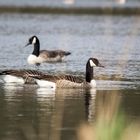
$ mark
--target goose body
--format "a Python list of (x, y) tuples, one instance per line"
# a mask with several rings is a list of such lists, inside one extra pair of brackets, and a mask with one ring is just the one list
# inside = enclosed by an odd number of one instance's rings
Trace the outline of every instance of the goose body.
[(34, 64), (38, 65), (45, 62), (61, 62), (64, 58), (66, 56), (71, 54), (70, 52), (61, 50), (40, 50), (40, 43), (38, 38), (36, 37), (38, 36), (31, 36), (33, 37), (29, 38), (29, 40), (26, 46), (31, 45), (31, 43), (34, 47), (32, 54), (29, 55), (27, 59), (27, 62), (30, 64)]
[(92, 78), (94, 78), (93, 75), (93, 67), (99, 66), (97, 67), (103, 67), (96, 58), (89, 58), (88, 62), (87, 60), (86, 69), (86, 73), (85, 78), (79, 76), (69, 75), (46, 75), (48, 74), (41, 75), (35, 76), (37, 77), (32, 76), (32, 78), (35, 78), (37, 84), (41, 87), (46, 87), (47, 89), (48, 85), (48, 81), (50, 85), (51, 83), (52, 88), (79, 88), (83, 87), (94, 88), (96, 87), (96, 81)]
[(3, 70), (5, 71), (1, 71), (0, 74), (0, 78), (3, 82), (4, 80), (4, 83), (15, 84), (24, 84), (28, 83), (31, 84), (35, 83), (35, 81), (32, 77), (31, 79), (31, 76), (35, 76), (33, 77), (40, 75), (42, 75), (42, 73), (34, 70)]
[(49, 84), (52, 84), (52, 88), (56, 89), (56, 87), (59, 88), (78, 88), (83, 87), (83, 85), (84, 79), (80, 77), (71, 75), (46, 75), (42, 76), (39, 76), (34, 79), (36, 79), (36, 83), (41, 87), (48, 87), (48, 81), (49, 82), (50, 82)]

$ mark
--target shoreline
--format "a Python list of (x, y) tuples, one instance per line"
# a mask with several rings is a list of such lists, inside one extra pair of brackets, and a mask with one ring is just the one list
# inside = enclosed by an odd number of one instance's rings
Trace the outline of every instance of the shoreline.
[(55, 7), (39, 6), (35, 7), (31, 6), (0, 6), (0, 14), (5, 13), (18, 13), (39, 14), (87, 14), (104, 15), (140, 15), (140, 7), (115, 7), (117, 6), (113, 7), (108, 6), (102, 7)]

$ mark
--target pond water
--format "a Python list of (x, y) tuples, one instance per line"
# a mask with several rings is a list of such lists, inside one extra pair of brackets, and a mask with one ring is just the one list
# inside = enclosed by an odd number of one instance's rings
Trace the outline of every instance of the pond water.
[(42, 64), (39, 69), (40, 71), (52, 73), (66, 73), (84, 76), (86, 62), (89, 57), (93, 57), (98, 58), (101, 63), (106, 67), (102, 68), (94, 68), (95, 79), (97, 79), (97, 89), (93, 90), (75, 89), (59, 89), (54, 92), (39, 88), (33, 85), (17, 86), (7, 86), (1, 82), (0, 87), (0, 113), (0, 139), (5, 140), (34, 139), (48, 139), (53, 140), (57, 139), (66, 140), (76, 140), (76, 129), (82, 122), (87, 121), (94, 123), (96, 120), (97, 112), (104, 107), (99, 104), (99, 100), (104, 100), (104, 98), (108, 98), (108, 104), (112, 105), (111, 101), (112, 97), (118, 102), (120, 107), (128, 118), (133, 121), (139, 119), (140, 115), (140, 49), (139, 45), (140, 35), (140, 20), (139, 16), (118, 16), (74, 15), (61, 15), (20, 14), (0, 14), (0, 21), (0, 70), (9, 69), (35, 69), (35, 66), (29, 66), (26, 59), (32, 51), (32, 46), (24, 47), (29, 38), (33, 35), (37, 35), (39, 37), (41, 45), (41, 49), (64, 49), (72, 52), (72, 54), (66, 58), (64, 62), (52, 64)]

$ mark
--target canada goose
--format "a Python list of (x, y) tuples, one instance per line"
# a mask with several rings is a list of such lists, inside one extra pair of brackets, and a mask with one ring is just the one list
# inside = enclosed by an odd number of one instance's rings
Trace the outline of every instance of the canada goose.
[(33, 76), (35, 75), (30, 76), (36, 79), (36, 83), (41, 87), (43, 87), (55, 89), (58, 87), (59, 88), (65, 87), (66, 88), (74, 88), (87, 87), (92, 88), (96, 87), (96, 81), (92, 78), (94, 78), (93, 71), (93, 67), (105, 67), (103, 66), (99, 63), (98, 59), (94, 58), (89, 58), (86, 65), (86, 70), (85, 79), (81, 77), (72, 75), (48, 75), (48, 74)]
[(11, 70), (4, 70), (0, 72), (0, 78), (3, 82), (4, 80), (4, 83), (19, 84), (24, 84), (28, 83), (31, 84), (35, 83), (35, 80), (29, 76), (35, 75), (34, 76), (34, 77), (40, 75), (38, 76), (42, 75), (42, 73), (38, 71), (32, 70), (15, 70), (9, 69)]
[(36, 37), (38, 36), (31, 36), (33, 37), (29, 38), (29, 40), (27, 44), (25, 45), (27, 46), (32, 44), (33, 46), (34, 44), (34, 48), (32, 54), (29, 55), (27, 61), (30, 64), (34, 64), (39, 65), (44, 62), (61, 62), (65, 56), (70, 55), (71, 53), (66, 51), (60, 50), (41, 50), (40, 52), (40, 43), (38, 38)]

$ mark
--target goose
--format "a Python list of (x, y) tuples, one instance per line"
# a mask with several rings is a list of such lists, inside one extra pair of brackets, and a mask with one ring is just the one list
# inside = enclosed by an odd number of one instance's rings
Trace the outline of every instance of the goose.
[(34, 47), (32, 54), (29, 55), (27, 59), (28, 64), (34, 64), (38, 66), (39, 65), (42, 63), (47, 62), (61, 62), (64, 58), (66, 56), (70, 55), (71, 53), (67, 51), (59, 50), (40, 50), (40, 42), (37, 36), (33, 36), (29, 38), (28, 42), (25, 46), (31, 45), (31, 43)]
[(35, 75), (34, 76), (34, 77), (39, 75), (39, 76), (43, 75), (43, 73), (35, 70), (28, 70), (22, 69), (24, 70), (18, 70), (11, 69), (7, 70), (4, 70), (0, 72), (0, 78), (4, 83), (11, 84), (31, 84), (35, 83), (35, 80), (29, 76)]
[(96, 81), (94, 79), (93, 71), (93, 67), (105, 67), (103, 66), (99, 63), (98, 59), (94, 58), (89, 58), (86, 65), (86, 71), (85, 78), (79, 76), (69, 75), (48, 75), (48, 74), (33, 76), (35, 75), (31, 75), (32, 78), (35, 78), (36, 83), (41, 87), (51, 88), (55, 90), (57, 88), (79, 88), (83, 87), (94, 88), (96, 87)]

